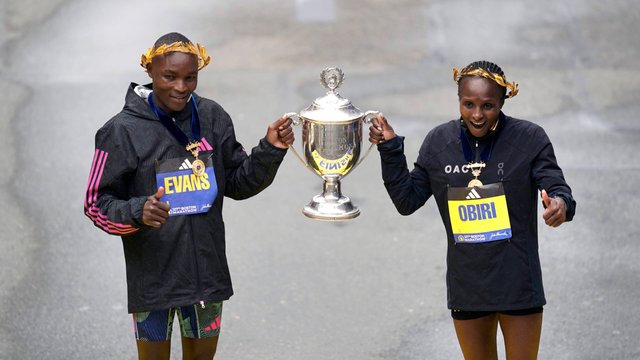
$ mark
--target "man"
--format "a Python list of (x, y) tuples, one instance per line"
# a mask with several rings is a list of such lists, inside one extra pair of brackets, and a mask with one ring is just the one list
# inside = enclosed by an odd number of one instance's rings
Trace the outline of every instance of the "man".
[(233, 293), (225, 252), (224, 224), (222, 217), (223, 196), (242, 200), (255, 195), (271, 184), (289, 146), (294, 140), (291, 121), (285, 116), (270, 125), (265, 136), (248, 156), (236, 139), (232, 120), (218, 103), (195, 94), (199, 71), (210, 63), (210, 58), (200, 44), (195, 45), (180, 33), (170, 33), (161, 37), (142, 57), (141, 64), (153, 82), (144, 86), (133, 83), (128, 88), (124, 109), (97, 131), (95, 140), (96, 148), (86, 193), (85, 214), (102, 230), (122, 237), (127, 271), (128, 309), (133, 316), (139, 359), (169, 359), (172, 322), (176, 312), (180, 322), (184, 359), (212, 359), (215, 354), (220, 327), (222, 305)]

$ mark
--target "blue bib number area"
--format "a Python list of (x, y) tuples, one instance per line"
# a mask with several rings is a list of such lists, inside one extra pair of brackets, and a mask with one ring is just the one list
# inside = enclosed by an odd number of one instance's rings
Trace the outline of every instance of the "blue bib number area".
[(205, 163), (205, 171), (200, 175), (193, 174), (192, 165), (194, 159), (191, 155), (184, 158), (179, 158), (163, 160), (156, 163), (156, 179), (158, 187), (164, 187), (165, 193), (161, 200), (168, 203), (170, 207), (169, 216), (189, 215), (208, 212), (212, 205), (217, 195), (218, 189), (211, 158), (202, 159)]
[(505, 193), (501, 183), (469, 188), (448, 188), (448, 207), (453, 236), (456, 243), (477, 243), (501, 240), (511, 238), (512, 234)]

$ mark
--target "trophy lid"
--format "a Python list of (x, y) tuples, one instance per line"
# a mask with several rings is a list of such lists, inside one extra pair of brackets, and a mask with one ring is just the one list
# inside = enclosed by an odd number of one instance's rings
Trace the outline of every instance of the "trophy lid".
[(301, 116), (312, 121), (325, 122), (345, 122), (354, 120), (362, 117), (364, 113), (356, 107), (347, 99), (338, 94), (336, 90), (342, 83), (344, 79), (344, 74), (340, 68), (331, 67), (323, 70), (320, 75), (320, 83), (329, 90), (325, 96), (317, 98), (312, 105), (300, 112)]

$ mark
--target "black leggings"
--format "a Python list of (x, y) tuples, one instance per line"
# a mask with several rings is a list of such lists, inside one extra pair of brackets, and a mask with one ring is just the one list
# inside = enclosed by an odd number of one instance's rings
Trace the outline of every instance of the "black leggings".
[(502, 311), (473, 311), (455, 310), (451, 310), (451, 315), (453, 319), (458, 320), (471, 320), (498, 313), (507, 315), (516, 316), (521, 316), (534, 314), (543, 312), (543, 307), (535, 307), (537, 308), (532, 308), (516, 310)]

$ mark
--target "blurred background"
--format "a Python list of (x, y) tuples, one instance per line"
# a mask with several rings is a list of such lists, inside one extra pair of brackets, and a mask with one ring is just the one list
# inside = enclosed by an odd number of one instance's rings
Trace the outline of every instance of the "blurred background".
[[(0, 359), (136, 359), (131, 317), (127, 314), (125, 278), (121, 239), (101, 233), (83, 214), (84, 193), (94, 149), (94, 134), (99, 127), (122, 108), (128, 83), (149, 81), (139, 65), (140, 55), (166, 32), (177, 31), (205, 46), (214, 60), (199, 76), (198, 94), (218, 101), (233, 117), (238, 138), (249, 151), (265, 135), (268, 124), (286, 112), (303, 110), (326, 91), (318, 82), (321, 69), (337, 65), (346, 75), (339, 92), (361, 110), (382, 110), (398, 133), (406, 136), (405, 149), (411, 168), (425, 134), (434, 126), (459, 116), (452, 69), (483, 58), (501, 65), (509, 80), (520, 83), (520, 94), (505, 103), (504, 113), (538, 123), (546, 129), (578, 204), (575, 220), (554, 230), (540, 224), (540, 249), (547, 299), (539, 359), (640, 359), (640, 314), (637, 310), (640, 288), (639, 197), (640, 95), (640, 3), (635, 0), (496, 1), (448, 0), (254, 0), (126, 1), (0, 0)], [(342, 189), (363, 212), (358, 218), (344, 222), (321, 222), (305, 218), (300, 209), (321, 190), (322, 181), (288, 154), (273, 185), (253, 199), (225, 202), (228, 256), (236, 294), (225, 304), (217, 359), (436, 359), (462, 359), (446, 304), (445, 271), (446, 236), (433, 200), (409, 217), (398, 216), (381, 182), (379, 156), (375, 149), (342, 183)], [(181, 358), (177, 323), (173, 340), (173, 358)]]

